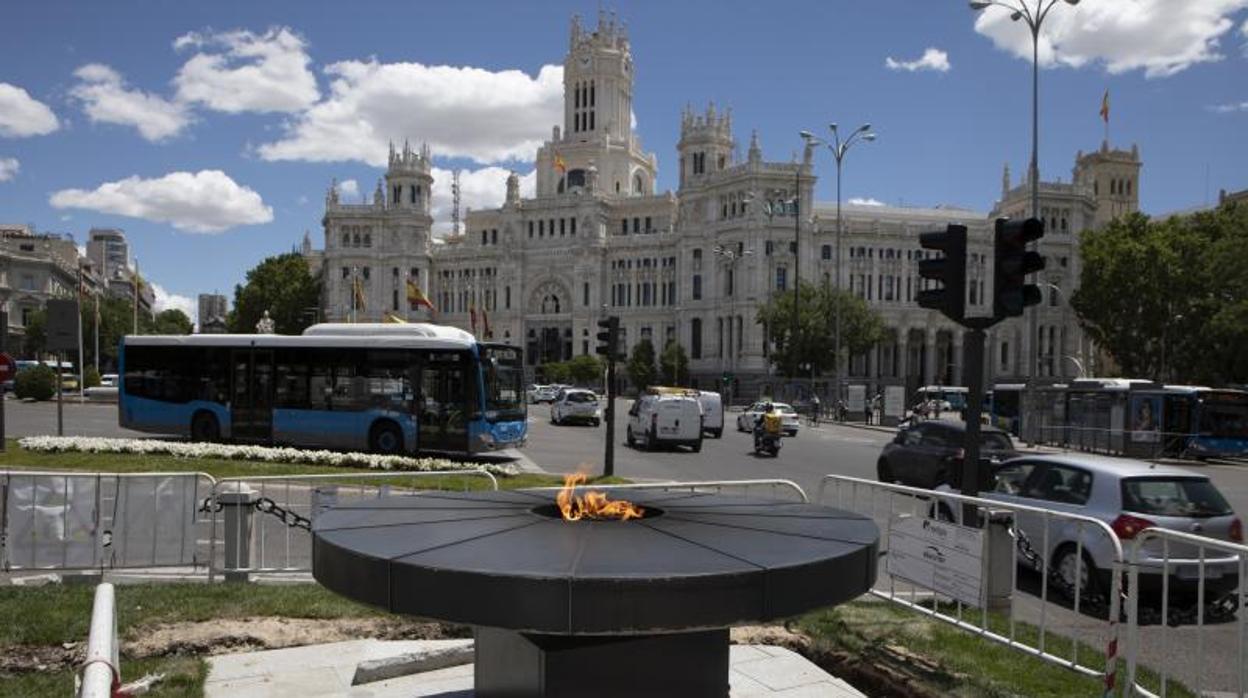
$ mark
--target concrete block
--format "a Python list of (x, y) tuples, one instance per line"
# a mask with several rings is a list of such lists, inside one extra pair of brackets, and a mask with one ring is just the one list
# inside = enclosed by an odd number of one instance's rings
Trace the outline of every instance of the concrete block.
[(416, 651), (360, 662), (356, 667), (351, 684), (356, 685), (376, 682), (403, 676), (472, 663), (473, 659), (473, 643), (466, 640), (459, 644), (448, 646), (423, 648)]

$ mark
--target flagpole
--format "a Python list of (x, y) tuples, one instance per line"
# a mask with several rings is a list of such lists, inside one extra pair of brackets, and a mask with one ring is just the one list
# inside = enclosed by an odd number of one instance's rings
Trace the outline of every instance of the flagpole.
[(82, 329), (82, 310), (81, 306), (83, 289), (83, 273), (81, 260), (79, 260), (77, 266), (78, 298), (77, 296), (78, 306), (77, 320), (78, 322), (78, 352), (79, 374), (79, 387), (80, 399), (84, 397), (85, 373), (85, 364), (84, 345)]
[(134, 296), (132, 324), (132, 333), (138, 335), (138, 310), (141, 280), (139, 269), (139, 261), (136, 255), (135, 260), (134, 278), (133, 283)]
[(100, 364), (99, 339), (99, 326), (100, 322), (99, 301), (99, 288), (94, 295), (94, 362), (97, 375), (99, 374)]

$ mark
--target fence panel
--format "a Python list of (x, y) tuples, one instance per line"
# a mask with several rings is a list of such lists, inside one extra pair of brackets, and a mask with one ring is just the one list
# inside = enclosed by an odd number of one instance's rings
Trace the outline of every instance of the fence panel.
[[(739, 491), (742, 496), (764, 492), (773, 499), (779, 499), (783, 496), (791, 496), (804, 503), (809, 501), (805, 491), (793, 481), (785, 479), (750, 479), (740, 480), (642, 483), (611, 485), (596, 484), (581, 486), (607, 490), (648, 490), (722, 493), (728, 491)], [(530, 488), (535, 491), (558, 491), (558, 487)]]
[(467, 489), (469, 480), (482, 480), (486, 489), (498, 490), (498, 483), (494, 476), (484, 469), (474, 470), (268, 476), (225, 478), (216, 483), (209, 497), (201, 503), (200, 510), (210, 517), (209, 579), (213, 581), (218, 573), (239, 574), (307, 573), (311, 570), (311, 524), (317, 514), (332, 506), (399, 493), (412, 493), (432, 489), (447, 489), (448, 481), (454, 488)]
[(60, 570), (163, 567), (202, 564), (205, 555), (196, 548), (198, 520), (194, 502), (212, 489), (213, 477), (203, 473), (115, 473), (0, 471), (0, 570), (56, 569)]
[[(928, 490), (828, 474), (822, 480), (815, 502), (844, 509), (873, 518), (882, 532), (879, 580), (872, 594), (1032, 655), (1103, 680), (1108, 693), (1116, 683), (1118, 623), (1123, 562), (1122, 548), (1113, 530), (1099, 520), (1010, 501), (962, 496), (952, 492)], [(952, 563), (928, 582), (916, 581), (905, 557), (935, 554), (942, 560), (955, 558), (944, 549), (930, 554), (930, 548), (914, 547), (913, 531), (925, 528), (966, 541), (962, 570)], [(976, 581), (971, 568), (975, 552), (981, 552), (978, 562), (981, 575)]]
[[(1246, 651), (1248, 623), (1245, 612), (1245, 594), (1241, 586), (1248, 569), (1248, 546), (1173, 530), (1149, 528), (1137, 534), (1130, 548), (1127, 643), (1128, 684), (1138, 695), (1165, 696), (1175, 693), (1175, 682), (1180, 682), (1197, 695), (1218, 694), (1248, 695), (1248, 655)], [(1158, 676), (1144, 679), (1141, 666), (1150, 666)]]

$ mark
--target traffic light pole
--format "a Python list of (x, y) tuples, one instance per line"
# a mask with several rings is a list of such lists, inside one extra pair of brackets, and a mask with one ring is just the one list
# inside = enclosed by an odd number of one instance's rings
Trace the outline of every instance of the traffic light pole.
[[(964, 337), (964, 373), (967, 377), (968, 399), (966, 415), (966, 440), (964, 450), (964, 463), (961, 486), (962, 494), (969, 496), (978, 496), (981, 479), (980, 462), (981, 441), (980, 436), (980, 422), (984, 393), (984, 356), (985, 332), (981, 329), (970, 329)], [(964, 508), (962, 523), (968, 525), (975, 520), (975, 505), (966, 504)]]
[(607, 405), (604, 417), (606, 421), (606, 438), (604, 460), (604, 477), (611, 477), (614, 473), (615, 420), (615, 404), (616, 400), (615, 389), (616, 380), (615, 371), (615, 357), (611, 356), (608, 360), (607, 369)]

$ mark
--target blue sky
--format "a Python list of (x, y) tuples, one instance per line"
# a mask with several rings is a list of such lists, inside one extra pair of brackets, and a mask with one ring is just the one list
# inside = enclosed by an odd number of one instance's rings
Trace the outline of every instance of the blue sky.
[[(290, 249), (308, 229), (319, 248), (324, 193), (333, 177), (368, 195), (380, 174), (387, 138), (431, 141), (439, 168), (464, 167), (467, 203), (483, 207), (501, 202), (506, 171), (531, 172), (534, 147), (561, 117), (560, 64), (567, 48), (569, 17), (577, 12), (593, 23), (599, 5), (585, 2), (357, 2), (68, 3), (53, 1), (11, 4), (3, 13), (7, 39), (0, 44), (0, 222), (32, 223), (41, 231), (73, 234), (81, 243), (92, 225), (122, 227), (165, 306), (182, 307), (198, 293), (218, 290), (227, 294), (262, 257)], [(853, 151), (846, 160), (844, 196), (907, 205), (953, 204), (987, 211), (999, 191), (1002, 165), (1008, 162), (1016, 178), (1025, 170), (1030, 145), (1030, 38), (1002, 11), (973, 14), (961, 0), (761, 2), (700, 1), (620, 3), (614, 11), (628, 26), (636, 68), (635, 111), (642, 141), (660, 158), (660, 188), (674, 188), (679, 115), (684, 105), (731, 107), (742, 151), (756, 128), (766, 157), (785, 160), (801, 147), (797, 131), (871, 122), (880, 138)], [(1144, 163), (1140, 192), (1145, 212), (1167, 213), (1216, 200), (1218, 190), (1248, 187), (1248, 0), (1084, 0), (1077, 8), (1058, 3), (1046, 23), (1041, 79), (1041, 173), (1068, 181), (1076, 151), (1098, 148), (1104, 132), (1098, 113), (1103, 92), (1110, 90), (1110, 140), (1115, 146), (1139, 145)], [(824, 152), (817, 161), (820, 199), (834, 198), (832, 159)], [(435, 215), (443, 228), (449, 221), (446, 177), (435, 185)]]

